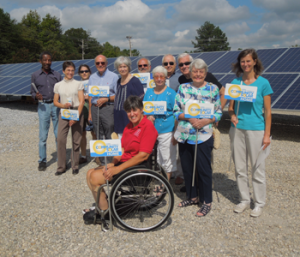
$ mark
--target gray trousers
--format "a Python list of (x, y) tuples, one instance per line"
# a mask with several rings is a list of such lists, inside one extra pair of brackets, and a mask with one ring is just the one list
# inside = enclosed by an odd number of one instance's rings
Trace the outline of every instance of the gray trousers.
[[(108, 105), (101, 107), (96, 107), (96, 106), (92, 105), (91, 109), (93, 125), (94, 125), (94, 133), (96, 134), (97, 138), (98, 139), (103, 140), (105, 136), (105, 139), (111, 139), (111, 135), (114, 131), (114, 106), (112, 105)], [(104, 165), (105, 161), (104, 162), (104, 157), (101, 157), (100, 160), (103, 165)], [(112, 158), (113, 157), (108, 157), (108, 162), (111, 162)], [(99, 118), (98, 115), (98, 108), (99, 108)], [(99, 120), (99, 125), (98, 123)]]
[[(235, 165), (235, 169), (236, 179), (240, 197), (240, 203), (250, 204), (249, 182), (248, 179), (248, 156), (250, 157), (251, 167), (255, 164), (259, 152), (262, 146), (264, 131), (259, 131), (243, 130), (231, 127), (229, 133), (233, 150), (233, 158)], [(266, 189), (265, 166), (265, 162), (263, 162), (256, 170), (252, 171), (252, 179), (253, 191), (255, 207), (264, 207), (266, 200)], [(233, 134), (235, 129), (235, 135)], [(234, 142), (232, 141), (234, 136)]]

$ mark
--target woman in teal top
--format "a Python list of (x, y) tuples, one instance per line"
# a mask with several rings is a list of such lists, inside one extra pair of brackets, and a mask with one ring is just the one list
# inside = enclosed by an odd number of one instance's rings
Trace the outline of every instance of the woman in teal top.
[[(237, 63), (233, 65), (233, 70), (236, 74), (238, 78), (234, 79), (231, 84), (233, 84), (257, 87), (257, 94), (255, 102), (240, 102), (239, 111), (237, 103), (231, 99), (228, 111), (232, 122), (230, 130), (230, 135), (233, 154), (233, 159), (235, 164), (235, 168), (237, 184), (240, 196), (240, 203), (234, 207), (234, 212), (240, 213), (249, 208), (251, 203), (248, 182), (248, 154), (253, 168), (262, 145), (264, 150), (270, 143), (271, 117), (271, 95), (273, 91), (267, 79), (260, 76), (263, 70), (263, 66), (254, 49), (246, 49), (241, 52), (237, 59)], [(263, 161), (259, 167), (252, 171), (252, 181), (254, 194), (253, 195), (255, 207), (251, 212), (251, 217), (257, 217), (261, 215), (262, 209), (265, 205), (266, 193), (265, 164)]]
[[(144, 101), (166, 101), (167, 113), (166, 115), (148, 115), (148, 119), (153, 122), (158, 133), (158, 145), (157, 149), (158, 153), (158, 162), (167, 173), (169, 181), (171, 177), (171, 173), (177, 170), (176, 160), (177, 150), (176, 143), (173, 139), (174, 126), (175, 120), (173, 113), (173, 109), (175, 101), (176, 92), (172, 89), (166, 86), (167, 70), (161, 66), (157, 66), (152, 72), (155, 85), (155, 88), (148, 89), (144, 97)], [(147, 113), (144, 114), (147, 115)]]

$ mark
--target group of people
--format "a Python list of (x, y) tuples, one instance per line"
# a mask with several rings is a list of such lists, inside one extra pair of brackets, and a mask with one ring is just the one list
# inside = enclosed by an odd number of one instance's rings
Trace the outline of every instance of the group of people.
[[(158, 162), (167, 173), (169, 181), (174, 172), (178, 173), (176, 180), (184, 179), (185, 183), (186, 199), (178, 204), (178, 208), (193, 205), (201, 205), (200, 209), (195, 213), (197, 217), (207, 216), (212, 207), (212, 179), (211, 156), (214, 142), (212, 126), (220, 121), (223, 109), (227, 101), (224, 97), (225, 89), (212, 74), (208, 72), (208, 65), (201, 59), (194, 59), (187, 53), (180, 54), (177, 59), (180, 74), (176, 72), (176, 58), (169, 54), (162, 57), (162, 65), (154, 68), (152, 72), (155, 87), (147, 89), (146, 94), (140, 80), (131, 74), (131, 58), (121, 56), (116, 59), (114, 66), (120, 76), (108, 69), (106, 56), (100, 55), (95, 58), (96, 73), (92, 74), (88, 65), (82, 65), (77, 69), (82, 81), (74, 80), (75, 65), (68, 61), (63, 63), (64, 80), (59, 73), (51, 69), (51, 53), (43, 52), (40, 57), (42, 69), (32, 74), (32, 80), (38, 91), (31, 87), (32, 98), (39, 100), (38, 109), (40, 129), (39, 152), (40, 157), (38, 169), (42, 171), (46, 169), (46, 142), (51, 118), (53, 123), (54, 133), (57, 140), (57, 170), (55, 175), (60, 175), (66, 172), (66, 139), (70, 126), (72, 130), (72, 152), (71, 157), (73, 174), (79, 174), (79, 164), (86, 162), (86, 134), (85, 129), (88, 123), (92, 121), (94, 126), (93, 139), (110, 139), (113, 132), (117, 133), (124, 150), (122, 156), (109, 159), (108, 169), (104, 170), (104, 158), (97, 159), (98, 168), (87, 171), (87, 183), (95, 199), (96, 195), (95, 189), (126, 168), (145, 162), (157, 141)], [(250, 197), (247, 174), (249, 154), (252, 165), (262, 145), (266, 148), (270, 143), (271, 115), (271, 96), (273, 92), (268, 81), (260, 76), (263, 67), (254, 49), (246, 49), (241, 52), (232, 68), (238, 77), (232, 83), (258, 87), (255, 103), (240, 103), (238, 114), (236, 102), (231, 99), (228, 110), (232, 124), (230, 132), (232, 155), (235, 164), (237, 184), (240, 195), (240, 203), (234, 207), (234, 212), (240, 213), (250, 207)], [(256, 170), (252, 170), (252, 177), (255, 207), (250, 216), (259, 217), (265, 204), (266, 194), (265, 167), (263, 162)], [(213, 119), (186, 118), (184, 113), (187, 101), (196, 101), (200, 103), (210, 103), (214, 105)], [(144, 115), (142, 101), (165, 101), (167, 109), (166, 115)], [(87, 93), (88, 87), (94, 85), (109, 86), (109, 97), (89, 97)], [(69, 121), (61, 118), (59, 108), (79, 110), (79, 121)], [(151, 62), (146, 58), (140, 58), (136, 64), (140, 73), (151, 71)], [(99, 206), (103, 211), (108, 208), (105, 192), (101, 192)], [(95, 210), (87, 209), (84, 214), (87, 219), (94, 220)], [(193, 165), (195, 160), (198, 181), (192, 187), (193, 173)], [(157, 188), (157, 195), (163, 193), (163, 188)], [(196, 143), (197, 152), (195, 156)]]

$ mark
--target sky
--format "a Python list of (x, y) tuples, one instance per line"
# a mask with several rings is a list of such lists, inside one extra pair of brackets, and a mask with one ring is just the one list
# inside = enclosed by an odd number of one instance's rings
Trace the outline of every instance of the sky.
[(93, 0), (13, 0), (8, 1), (0, 0), (0, 7), (18, 21), (31, 10), (36, 10), (43, 17), (48, 13), (59, 18), (64, 31), (70, 28), (82, 28), (90, 31), (92, 36), (96, 38), (101, 44), (108, 42), (121, 48), (129, 48), (129, 43), (125, 36), (132, 36), (132, 48), (138, 49), (142, 55), (177, 54), (194, 49), (191, 40), (195, 41), (196, 30), (208, 21), (221, 28), (226, 34), (232, 50), (251, 48), (255, 49), (289, 47), (296, 44), (300, 45), (300, 0), (294, 0), (173, 0), (124, 0), (120, 1), (104, 0), (97, 1)]

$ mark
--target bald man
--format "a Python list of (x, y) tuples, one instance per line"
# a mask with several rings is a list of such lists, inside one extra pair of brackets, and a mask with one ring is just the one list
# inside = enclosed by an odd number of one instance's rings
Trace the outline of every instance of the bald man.
[(149, 59), (143, 57), (141, 58), (137, 61), (137, 65), (139, 73), (150, 73), (151, 69), (151, 63)]
[[(110, 92), (108, 97), (90, 97), (89, 102), (90, 106), (89, 111), (89, 120), (92, 120), (94, 125), (94, 131), (98, 139), (103, 139), (103, 135), (107, 139), (111, 139), (111, 135), (114, 130), (114, 106), (114, 102), (115, 96), (117, 89), (117, 85), (118, 75), (108, 70), (107, 65), (107, 58), (102, 55), (98, 55), (95, 59), (95, 65), (98, 71), (90, 76), (88, 84), (91, 86), (95, 85), (102, 86), (109, 86)], [(104, 156), (99, 159), (95, 159), (98, 165), (104, 165)], [(99, 134), (96, 133), (99, 131)]]

